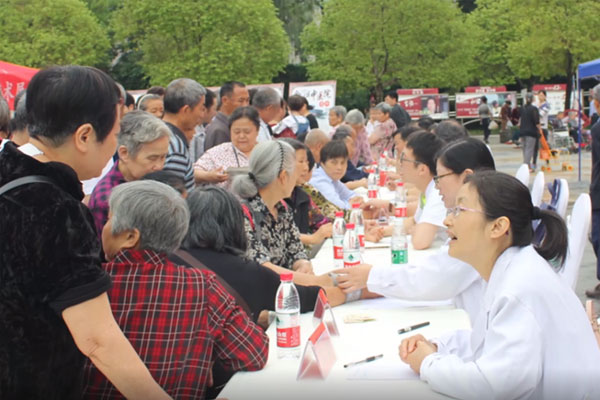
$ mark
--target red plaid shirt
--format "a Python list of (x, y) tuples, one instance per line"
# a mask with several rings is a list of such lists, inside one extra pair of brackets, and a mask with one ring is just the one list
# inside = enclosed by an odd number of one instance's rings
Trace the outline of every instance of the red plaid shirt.
[[(103, 266), (113, 279), (113, 286), (108, 292), (113, 313), (117, 322), (157, 382), (175, 399), (203, 399), (210, 369), (215, 358), (222, 361), (223, 366), (233, 371), (242, 370), (256, 370), (265, 366), (268, 354), (268, 338), (262, 330), (253, 323), (235, 301), (217, 281), (213, 273), (175, 265), (168, 261), (165, 255), (146, 250), (131, 250), (120, 252), (112, 262)], [(88, 360), (85, 372), (85, 398), (123, 398), (111, 383)]]

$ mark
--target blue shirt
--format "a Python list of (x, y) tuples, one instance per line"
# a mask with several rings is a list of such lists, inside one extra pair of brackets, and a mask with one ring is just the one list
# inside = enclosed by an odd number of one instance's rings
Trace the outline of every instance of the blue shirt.
[(356, 196), (355, 192), (349, 189), (339, 180), (335, 181), (327, 175), (323, 168), (319, 166), (314, 170), (313, 175), (309, 183), (315, 188), (329, 201), (338, 207), (345, 209), (350, 209), (351, 207), (349, 200)]

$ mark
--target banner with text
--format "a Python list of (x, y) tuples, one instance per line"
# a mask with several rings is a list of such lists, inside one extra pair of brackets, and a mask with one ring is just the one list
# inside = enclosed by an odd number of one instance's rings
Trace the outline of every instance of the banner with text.
[(566, 96), (566, 84), (539, 84), (533, 86), (533, 91), (536, 96), (535, 104), (539, 106), (540, 103), (537, 97), (537, 93), (541, 90), (545, 90), (547, 94), (547, 101), (550, 105), (550, 111), (549, 115), (556, 115), (560, 112), (564, 111), (564, 108)]
[(31, 78), (40, 70), (22, 66), (0, 61), (0, 88), (1, 94), (8, 103), (10, 110), (14, 110), (14, 98), (19, 92), (26, 89)]
[(407, 111), (412, 119), (418, 119), (423, 116), (429, 116), (435, 119), (445, 119), (449, 118), (449, 103), (447, 94), (439, 94), (438, 88), (422, 88), (418, 89), (397, 89), (399, 105)]
[(330, 81), (306, 82), (295, 82), (289, 83), (289, 95), (300, 95), (306, 98), (308, 102), (313, 108), (312, 113), (316, 115), (319, 118), (326, 118), (330, 108), (335, 107), (336, 91), (336, 80)]
[(478, 110), (483, 94), (487, 99), (487, 103), (493, 113), (493, 117), (499, 117), (501, 108), (508, 99), (511, 103), (512, 108), (514, 108), (516, 104), (516, 92), (495, 92), (493, 91), (483, 92), (472, 91), (468, 93), (456, 93), (456, 118), (478, 118)]

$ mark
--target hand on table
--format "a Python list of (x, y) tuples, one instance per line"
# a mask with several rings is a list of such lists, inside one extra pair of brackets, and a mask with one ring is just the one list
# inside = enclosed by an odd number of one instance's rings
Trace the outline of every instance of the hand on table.
[(304, 273), (312, 275), (314, 275), (314, 273), (312, 265), (310, 261), (302, 259), (303, 260), (297, 260), (293, 265), (293, 269), (295, 272)]
[(419, 334), (403, 340), (402, 341), (399, 347), (399, 353), (401, 360), (408, 364), (417, 374), (420, 374), (421, 365), (424, 359), (429, 355), (437, 352), (437, 346), (429, 341), (423, 336)]
[(368, 229), (367, 230), (365, 226), (365, 240), (376, 243), (380, 241), (385, 235), (385, 228), (381, 226), (373, 226)]
[(328, 223), (321, 225), (315, 233), (315, 235), (317, 235), (321, 242), (326, 239), (331, 237), (332, 235), (332, 223)]
[(345, 293), (349, 293), (357, 290), (366, 288), (367, 279), (372, 266), (368, 264), (363, 264), (350, 268), (345, 268), (332, 271), (337, 274), (338, 274), (337, 279), (339, 289), (340, 287)]
[(364, 199), (360, 196), (356, 196), (349, 199), (349, 203), (352, 205), (353, 204), (361, 204), (361, 206), (364, 202)]
[(221, 167), (207, 172), (206, 175), (206, 180), (211, 183), (220, 183), (228, 180), (229, 176), (225, 171), (224, 173), (223, 167)]

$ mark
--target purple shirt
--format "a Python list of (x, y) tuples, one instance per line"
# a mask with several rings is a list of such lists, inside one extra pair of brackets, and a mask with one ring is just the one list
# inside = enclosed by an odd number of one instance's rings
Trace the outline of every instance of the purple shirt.
[(126, 182), (121, 172), (119, 171), (118, 166), (119, 161), (116, 161), (111, 169), (98, 183), (91, 194), (88, 207), (91, 209), (98, 235), (100, 238), (104, 224), (108, 221), (109, 203), (108, 201), (113, 188), (122, 183)]
[(371, 165), (374, 161), (372, 157), (370, 146), (368, 142), (367, 133), (364, 127), (357, 133), (355, 144), (355, 154), (351, 160), (354, 166), (358, 166), (360, 162), (363, 165)]

